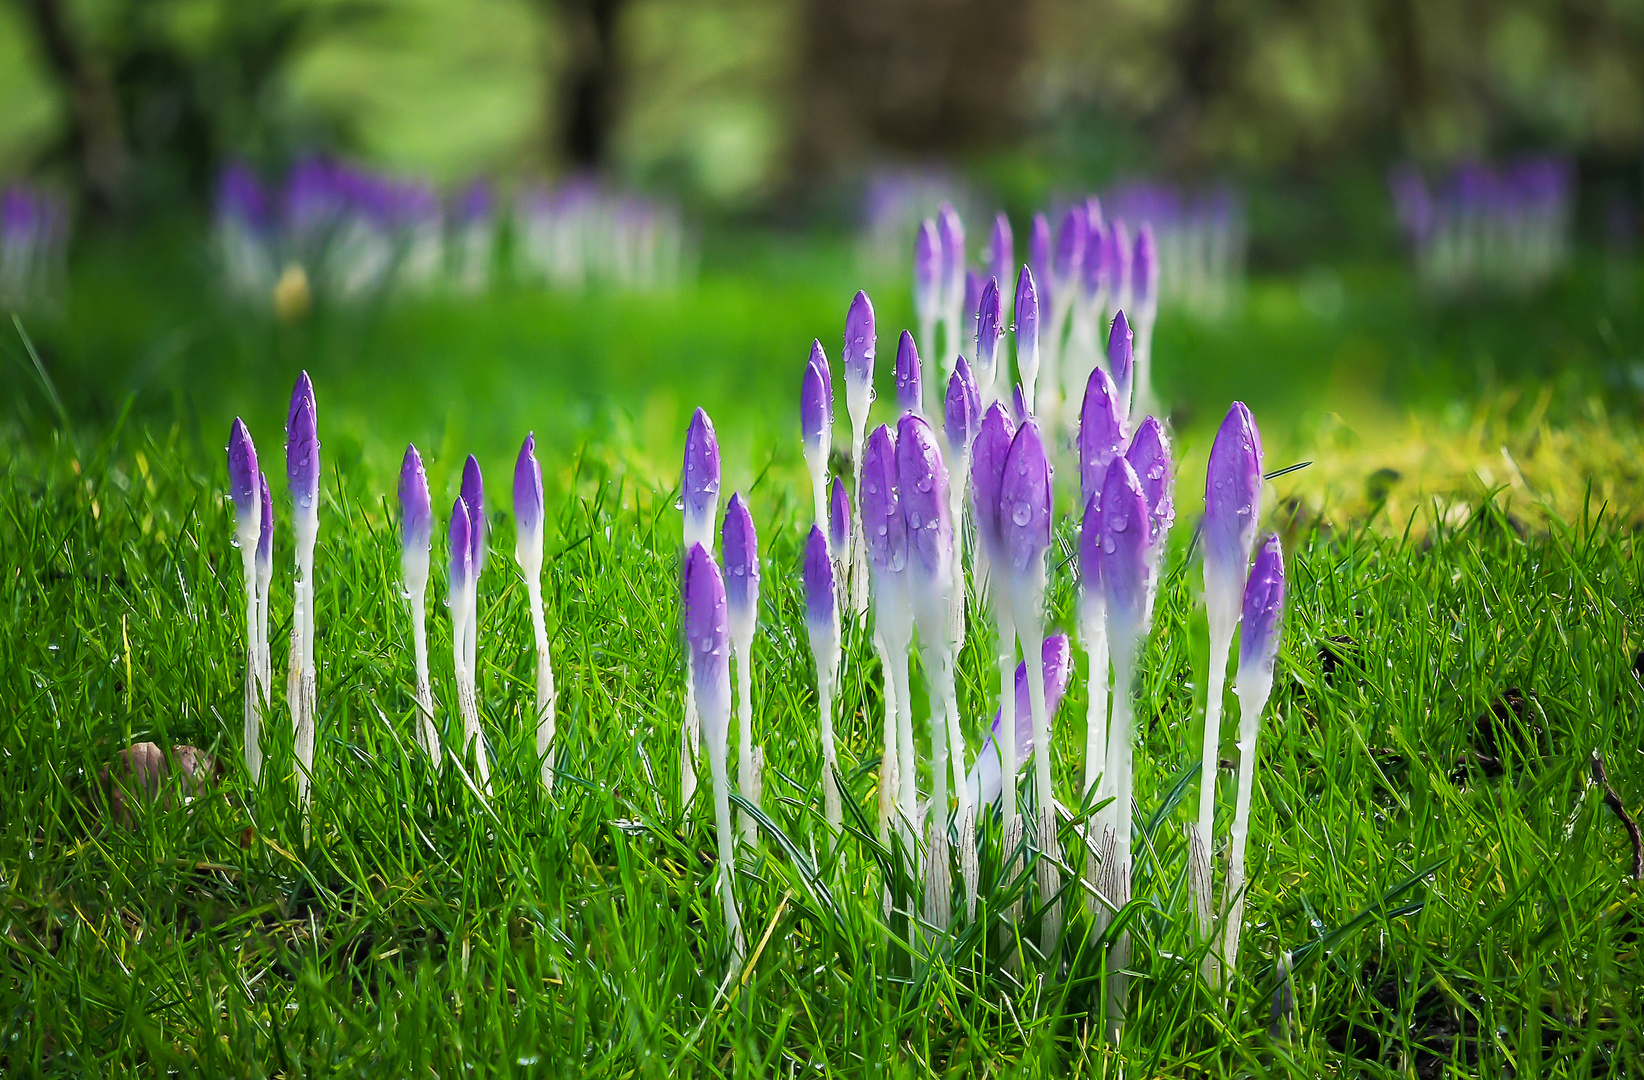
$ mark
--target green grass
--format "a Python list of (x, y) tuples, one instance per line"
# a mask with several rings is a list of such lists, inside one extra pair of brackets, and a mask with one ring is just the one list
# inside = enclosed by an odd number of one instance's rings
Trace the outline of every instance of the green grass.
[[(68, 434), (14, 364), (16, 408), (0, 472), (0, 876), (0, 1073), (7, 1075), (1015, 1075), (1112, 1075), (1099, 1030), (1102, 944), (1077, 914), (1058, 964), (1010, 965), (995, 928), (1015, 889), (986, 866), (986, 931), (962, 933), (937, 964), (912, 964), (879, 928), (880, 874), (872, 843), (853, 835), (835, 862), (821, 840), (813, 687), (796, 586), (806, 491), (794, 485), (790, 378), (811, 335), (837, 332), (850, 275), (822, 257), (785, 277), (779, 252), (744, 276), (711, 269), (702, 291), (673, 300), (503, 298), (475, 309), (442, 302), (276, 330), (197, 304), (104, 261), (81, 296), (145, 298), (43, 329), (48, 362), (76, 423)], [(1181, 514), (1137, 691), (1139, 862), (1127, 1075), (1624, 1076), (1644, 1054), (1644, 960), (1627, 836), (1586, 776), (1598, 749), (1627, 808), (1644, 805), (1644, 690), (1633, 670), (1641, 585), (1635, 539), (1598, 513), (1522, 537), (1487, 503), (1461, 528), (1435, 526), (1419, 544), (1361, 527), (1287, 535), (1292, 592), (1275, 692), (1261, 738), (1241, 982), (1224, 1005), (1196, 985), (1183, 868), (1206, 665), (1198, 565), (1187, 555), (1205, 425), (1183, 415)], [(496, 505), (506, 503), (503, 465), (528, 422), (544, 437), (551, 494), (546, 595), (560, 698), (562, 782), (550, 801), (534, 782), (531, 630), (502, 512), (481, 587), (480, 696), (498, 761), (489, 811), (449, 775), (431, 777), (414, 750), (408, 616), (399, 595), (391, 468), (405, 437), (436, 446), (435, 492), (452, 491), (463, 449), (483, 450)], [(773, 832), (739, 860), (737, 887), (755, 961), (728, 986), (709, 811), (678, 807), (677, 518), (667, 480), (686, 409), (712, 405), (727, 447), (727, 484), (749, 488), (767, 565), (754, 686)], [(219, 447), (234, 410), (245, 411), (275, 473), (279, 414), (297, 362), (315, 369), (328, 474), (318, 554), (319, 743), (311, 841), (293, 809), (289, 751), (276, 746), (257, 792), (238, 769), (244, 610)], [(1279, 445), (1296, 410), (1324, 407), (1328, 381), (1304, 357), (1372, 322), (1316, 327), (1269, 298), (1242, 327), (1285, 351), (1250, 353), (1231, 329), (1171, 330), (1237, 362), (1186, 396), (1203, 413), (1244, 381)], [(218, 796), (112, 827), (95, 778), (117, 749), (140, 739), (211, 747), (229, 768)], [(866, 634), (849, 629), (839, 732), (848, 791), (872, 834), (880, 704)], [(1474, 388), (1477, 368), (1432, 362), (1452, 341), (1512, 342), (1501, 311), (1426, 316), (1410, 310), (1380, 330), (1432, 366), (1431, 382)], [(993, 703), (987, 619), (974, 618), (959, 687), (973, 752)], [(1075, 802), (1085, 696), (1083, 655), (1057, 722), (1057, 792)], [(453, 697), (441, 567), (431, 590), (431, 651), (442, 722)], [(280, 523), (273, 605), (276, 668), (289, 632), (291, 535)], [(1276, 958), (1293, 954), (1296, 1022), (1288, 1039), (1269, 1033)], [(1582, 343), (1592, 306), (1567, 295), (1535, 332)], [(1065, 566), (1052, 580), (1052, 623), (1070, 627), (1073, 583)], [(1352, 291), (1349, 311), (1399, 303), (1393, 285)], [(1579, 377), (1601, 382), (1607, 355), (1593, 347)], [(1509, 689), (1525, 707), (1480, 727)], [(1510, 369), (1527, 376), (1554, 361), (1539, 350)], [(535, 368), (544, 341), (566, 350)], [(281, 700), (270, 730), (289, 731)]]

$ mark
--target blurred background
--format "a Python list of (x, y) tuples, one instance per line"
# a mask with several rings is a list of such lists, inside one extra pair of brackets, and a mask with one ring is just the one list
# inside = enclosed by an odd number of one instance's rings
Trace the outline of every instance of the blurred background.
[(1156, 350), (1158, 390), (1189, 439), (1238, 396), (1282, 416), (1295, 453), (1322, 459), (1301, 487), (1319, 506), (1418, 499), (1426, 490), (1518, 488), (1530, 503), (1602, 473), (1629, 491), (1644, 367), (1636, 269), (1644, 194), (1644, 4), (1633, 0), (1023, 0), (167, 0), (0, 0), (0, 303), (30, 330), (41, 362), (5, 327), (7, 430), (25, 440), (64, 420), (105, 429), (132, 414), (200, 427), (205, 448), (235, 410), (273, 436), (296, 368), (313, 368), (344, 452), (373, 462), (406, 440), (505, 453), (528, 426), (569, 458), (590, 436), (666, 473), (690, 407), (701, 402), (738, 418), (749, 455), (781, 442), (811, 337), (835, 351), (849, 295), (867, 287), (881, 313), (881, 343), (913, 320), (910, 261), (914, 229), (945, 200), (960, 208), (976, 261), (996, 211), (1010, 215), (1022, 259), (1032, 216), (1099, 194), (1109, 215), (1150, 222), (1160, 237), (1163, 289)]

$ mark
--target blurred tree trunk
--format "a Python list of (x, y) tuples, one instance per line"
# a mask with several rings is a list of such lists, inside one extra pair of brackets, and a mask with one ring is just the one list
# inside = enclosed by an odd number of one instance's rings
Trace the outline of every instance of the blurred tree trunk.
[(71, 26), (69, 14), (60, 0), (25, 0), (23, 7), (31, 21), (49, 64), (70, 102), (70, 140), (84, 189), (94, 205), (106, 211), (123, 206), (129, 157), (118, 96), (110, 66)]
[(599, 171), (608, 164), (622, 75), (616, 37), (624, 0), (553, 0), (553, 5), (560, 13), (569, 51), (558, 89), (557, 129), (553, 134), (557, 156), (577, 170)]
[(796, 150), (797, 175), (806, 183), (834, 174), (851, 161), (874, 153), (941, 154), (979, 147), (1008, 136), (1018, 129), (1020, 84), (1032, 43), (1033, 3), (1000, 4), (986, 0), (805, 0), (802, 26), (803, 40), (798, 83), (801, 123)]

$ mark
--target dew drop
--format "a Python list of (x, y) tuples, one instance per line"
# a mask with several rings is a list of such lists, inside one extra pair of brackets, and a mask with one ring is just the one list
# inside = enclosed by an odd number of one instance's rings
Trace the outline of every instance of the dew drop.
[(1017, 526), (1027, 526), (1032, 519), (1032, 505), (1025, 500), (1017, 502), (1012, 514), (1012, 519)]

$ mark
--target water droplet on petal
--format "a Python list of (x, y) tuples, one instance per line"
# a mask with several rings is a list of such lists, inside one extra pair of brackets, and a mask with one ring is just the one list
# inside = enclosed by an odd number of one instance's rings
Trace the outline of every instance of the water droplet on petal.
[(1032, 505), (1024, 500), (1017, 502), (1012, 514), (1012, 519), (1017, 526), (1027, 526), (1032, 519)]

